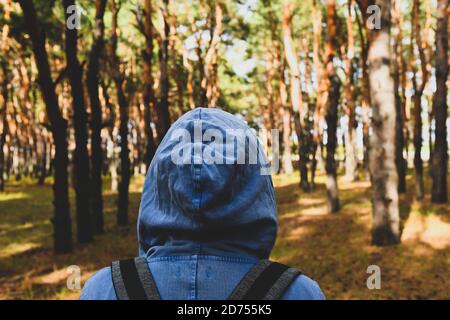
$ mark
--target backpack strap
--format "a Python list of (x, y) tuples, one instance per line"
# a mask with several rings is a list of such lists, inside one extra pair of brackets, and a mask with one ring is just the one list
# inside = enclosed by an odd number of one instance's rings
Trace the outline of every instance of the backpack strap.
[(112, 279), (116, 295), (118, 300), (161, 300), (160, 295), (153, 277), (148, 267), (146, 257), (138, 257), (131, 259), (112, 262), (111, 267)]
[(281, 298), (284, 293), (292, 283), (301, 273), (299, 270), (287, 266), (276, 262), (272, 262), (268, 260), (260, 260), (241, 280), (230, 296), (228, 300), (277, 300)]

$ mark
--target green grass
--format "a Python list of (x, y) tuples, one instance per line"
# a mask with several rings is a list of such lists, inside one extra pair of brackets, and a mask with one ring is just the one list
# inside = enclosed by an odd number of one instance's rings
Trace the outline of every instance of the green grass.
[[(298, 187), (298, 173), (289, 176), (283, 175), (273, 177), (276, 188), (280, 225), (279, 235), (271, 258), (295, 266), (306, 274), (318, 281), (327, 297), (332, 299), (431, 298), (450, 298), (448, 277), (450, 262), (450, 205), (432, 205), (428, 195), (421, 203), (414, 200), (414, 180), (408, 175), (408, 193), (401, 196), (401, 211), (403, 231), (402, 243), (397, 246), (379, 248), (370, 245), (371, 206), (370, 199), (370, 184), (365, 181), (351, 182), (339, 181), (342, 210), (336, 214), (326, 214), (324, 175), (317, 176), (318, 185), (314, 193), (303, 193)], [(114, 260), (137, 255), (136, 222), (143, 177), (139, 176), (132, 180), (130, 190), (129, 227), (116, 227), (116, 194), (109, 191), (109, 180), (104, 181), (105, 233), (96, 237), (94, 243), (83, 245), (75, 244), (75, 251), (70, 254), (55, 256), (52, 251), (52, 228), (50, 220), (53, 212), (50, 180), (43, 186), (37, 186), (33, 180), (9, 181), (5, 192), (0, 194), (0, 299), (77, 299), (80, 292), (67, 290), (67, 266), (78, 265), (81, 269), (83, 283), (94, 272)], [(371, 263), (381, 267), (382, 290), (368, 290), (366, 286), (367, 268)], [(75, 204), (73, 191), (70, 195), (71, 205)], [(430, 188), (428, 179), (426, 183), (427, 193)], [(70, 212), (74, 215), (75, 211), (73, 207)]]

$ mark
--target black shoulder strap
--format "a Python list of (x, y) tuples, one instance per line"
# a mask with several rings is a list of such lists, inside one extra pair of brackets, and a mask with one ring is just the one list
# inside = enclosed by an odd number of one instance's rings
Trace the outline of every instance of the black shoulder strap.
[(272, 262), (268, 260), (261, 260), (246, 274), (231, 294), (228, 300), (276, 300), (281, 298), (284, 293), (292, 283), (301, 273), (299, 270), (284, 265), (276, 262)]
[(136, 257), (138, 258), (112, 262), (111, 266), (112, 278), (113, 283), (116, 295), (118, 300), (160, 300), (160, 295), (152, 275), (148, 267), (146, 257)]

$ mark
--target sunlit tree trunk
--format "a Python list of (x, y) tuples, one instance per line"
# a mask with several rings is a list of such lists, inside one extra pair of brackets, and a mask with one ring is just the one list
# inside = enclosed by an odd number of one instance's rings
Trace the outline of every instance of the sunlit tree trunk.
[(4, 191), (5, 185), (5, 156), (4, 151), (6, 142), (6, 138), (8, 130), (7, 112), (9, 96), (8, 93), (8, 76), (7, 65), (5, 61), (1, 62), (2, 75), (3, 79), (1, 84), (2, 104), (2, 108), (0, 112), (1, 123), (0, 142), (0, 191)]
[(184, 105), (185, 85), (183, 79), (183, 75), (187, 73), (183, 69), (184, 60), (183, 55), (184, 45), (181, 41), (178, 35), (177, 28), (178, 23), (175, 8), (176, 4), (173, 0), (168, 4), (170, 5), (169, 10), (170, 18), (169, 16), (170, 24), (170, 37), (169, 46), (171, 54), (171, 77), (175, 80), (176, 88), (177, 116), (177, 118), (181, 116), (184, 112), (188, 111)]
[[(199, 96), (197, 100), (198, 101), (197, 106), (198, 107), (208, 107), (207, 103), (208, 104), (206, 92), (205, 66), (202, 47), (201, 40), (201, 36), (197, 35), (196, 34), (197, 46), (195, 52), (196, 50), (197, 60), (197, 65), (198, 77), (200, 80)], [(195, 26), (195, 22), (193, 22), (194, 25), (193, 30), (198, 31), (196, 27)]]
[(24, 148), (21, 160), (24, 173), (26, 176), (37, 177), (39, 165), (38, 161), (39, 157), (38, 150), (39, 143), (38, 139), (39, 131), (39, 126), (35, 118), (35, 113), (34, 106), (31, 101), (30, 92), (31, 94), (30, 78), (31, 72), (28, 67), (23, 56), (23, 48), (19, 48), (20, 56), (17, 60), (20, 67), (14, 69), (14, 72), (19, 79), (20, 86), (18, 92), (15, 96), (18, 100), (18, 102), (21, 106), (20, 112), (22, 118), (27, 119), (27, 124), (20, 126), (21, 130), (20, 137), (23, 141), (30, 142), (24, 144)]
[(280, 65), (279, 90), (279, 95), (280, 103), (279, 116), (282, 122), (282, 136), (283, 158), (282, 167), (283, 171), (287, 174), (292, 174), (293, 170), (291, 155), (291, 144), (290, 140), (291, 134), (291, 114), (290, 109), (287, 105), (288, 96), (287, 91), (286, 85), (284, 77), (285, 69), (285, 65), (284, 60)]
[(373, 210), (372, 243), (376, 245), (388, 245), (400, 242), (398, 188), (398, 179), (395, 160), (395, 138), (396, 116), (394, 85), (390, 69), (391, 62), (390, 43), (390, 18), (391, 0), (377, 0), (375, 4), (379, 6), (381, 13), (381, 29), (374, 28), (369, 31), (370, 43), (368, 59), (369, 65), (369, 74), (372, 109), (372, 125), (373, 133), (370, 138), (369, 166), (371, 175), (372, 187), (372, 204)]
[(187, 94), (189, 109), (192, 109), (191, 110), (195, 108), (194, 89), (194, 69), (188, 57), (188, 53), (186, 49), (183, 47), (183, 65), (186, 70), (187, 74)]
[[(299, 164), (301, 180), (300, 184), (303, 190), (309, 189), (309, 186), (307, 176), (308, 173), (306, 163), (307, 156), (301, 154), (306, 149), (302, 146), (305, 142), (305, 137), (302, 133), (303, 120), (304, 112), (303, 108), (300, 78), (300, 72), (297, 58), (292, 39), (292, 18), (293, 12), (291, 0), (284, 0), (283, 7), (283, 35), (284, 51), (290, 72), (290, 90), (294, 121), (295, 130), (299, 145)], [(290, 154), (290, 146), (288, 151)]]
[(274, 110), (275, 99), (274, 99), (273, 76), (274, 78), (273, 69), (273, 54), (268, 50), (266, 54), (265, 65), (265, 71), (266, 75), (265, 80), (265, 88), (267, 95), (267, 105), (263, 113), (265, 126), (269, 139), (270, 141), (270, 133), (272, 129), (275, 129)]
[[(269, 9), (264, 15), (265, 23), (269, 31), (268, 37), (264, 43), (272, 49), (266, 51), (266, 63), (265, 67), (266, 73), (266, 79), (265, 79), (267, 98), (267, 110), (265, 114), (266, 129), (269, 124), (268, 132), (272, 153), (272, 160), (277, 159), (281, 159), (280, 154), (280, 147), (283, 147), (283, 136), (280, 134), (280, 141), (274, 141), (270, 131), (275, 129), (283, 133), (283, 116), (284, 112), (283, 107), (287, 98), (286, 96), (287, 92), (284, 80), (284, 71), (285, 67), (282, 60), (283, 52), (282, 54), (278, 25), (279, 21), (277, 17), (274, 13), (271, 0), (263, 0), (262, 4)], [(283, 167), (283, 163), (277, 168), (279, 173)]]
[[(430, 75), (432, 67), (433, 49), (434, 34), (433, 25), (433, 18), (432, 14), (431, 3), (427, 1), (424, 1), (425, 11), (425, 16), (426, 16), (423, 33), (423, 44), (425, 48), (425, 56), (427, 59), (427, 65), (426, 69)], [(433, 134), (434, 136), (433, 127), (434, 114), (433, 107), (433, 94), (430, 86), (434, 85), (429, 81), (428, 82), (428, 90), (426, 90), (427, 111), (428, 115), (428, 145), (429, 149), (428, 170), (428, 175), (432, 177), (433, 145)]]
[(369, 5), (373, 4), (373, 0), (356, 0), (362, 14), (362, 19), (360, 19), (358, 14), (356, 14), (361, 50), (361, 66), (362, 70), (361, 87), (361, 93), (363, 132), (363, 145), (364, 149), (363, 156), (363, 167), (366, 173), (367, 180), (369, 177), (369, 159), (370, 143), (369, 136), (370, 120), (369, 115), (371, 104), (371, 97), (369, 79), (368, 57), (369, 43), (369, 31), (367, 27), (367, 9)]
[(414, 42), (416, 42), (419, 54), (421, 74), (421, 79), (418, 83), (417, 76), (417, 67), (414, 59), (410, 59), (411, 61), (413, 74), (412, 81), (414, 92), (412, 99), (414, 107), (414, 148), (415, 146), (414, 160), (416, 184), (416, 195), (418, 199), (423, 199), (424, 193), (423, 162), (421, 156), (422, 144), (423, 140), (422, 135), (422, 106), (421, 102), (423, 93), (429, 76), (429, 72), (427, 69), (427, 65), (425, 53), (425, 44), (422, 40), (422, 32), (419, 19), (420, 5), (419, 0), (414, 0), (413, 5), (413, 37), (412, 35), (413, 40), (411, 44), (411, 58), (413, 55)]
[(119, 149), (116, 144), (117, 139), (117, 129), (115, 126), (117, 115), (116, 117), (115, 107), (110, 100), (110, 97), (108, 91), (108, 87), (103, 80), (101, 84), (101, 91), (104, 103), (106, 107), (109, 111), (108, 128), (108, 133), (107, 152), (106, 156), (108, 160), (108, 166), (107, 170), (111, 177), (111, 184), (110, 190), (117, 193), (119, 181), (118, 177), (119, 155)]
[(216, 0), (214, 6), (213, 12), (212, 12), (210, 32), (211, 38), (209, 46), (204, 59), (204, 77), (202, 80), (202, 89), (206, 92), (206, 96), (208, 107), (216, 107), (219, 98), (218, 77), (219, 49), (223, 29), (223, 25), (222, 21), (223, 17), (223, 10), (221, 1)]
[(314, 115), (314, 126), (311, 168), (310, 190), (314, 190), (315, 186), (315, 175), (317, 166), (323, 167), (323, 160), (322, 131), (321, 125), (323, 120), (324, 98), (326, 90), (325, 84), (322, 77), (323, 69), (322, 61), (320, 59), (320, 50), (322, 27), (322, 19), (320, 3), (316, 0), (312, 0), (313, 35), (313, 62), (315, 75), (315, 79), (318, 85)]
[(325, 118), (327, 125), (327, 145), (326, 162), (325, 166), (327, 177), (326, 185), (327, 189), (328, 209), (330, 213), (336, 212), (340, 209), (338, 188), (337, 181), (337, 166), (335, 158), (335, 151), (337, 143), (337, 133), (338, 111), (340, 92), (340, 82), (335, 70), (333, 60), (336, 54), (336, 48), (337, 34), (336, 30), (337, 24), (337, 17), (335, 0), (327, 0), (327, 27), (328, 31), (326, 53), (326, 69), (323, 75), (327, 79), (324, 79), (328, 89), (326, 100), (326, 105)]
[(448, 0), (438, 0), (436, 39), (436, 51), (435, 55), (436, 59), (435, 65), (436, 73), (436, 91), (434, 95), (433, 105), (435, 116), (436, 129), (435, 132), (435, 144), (433, 153), (432, 174), (432, 201), (435, 203), (446, 203), (448, 200), (447, 182), (448, 162), (448, 153), (447, 130), (446, 123), (448, 119), (447, 100), (448, 62), (448, 21), (449, 15), (448, 4)]
[(0, 67), (2, 79), (1, 83), (2, 107), (0, 111), (1, 130), (0, 133), (0, 191), (4, 191), (5, 185), (5, 157), (4, 152), (7, 134), (8, 130), (7, 111), (8, 102), (9, 98), (8, 90), (9, 76), (8, 65), (7, 60), (9, 56), (9, 32), (10, 28), (9, 24), (10, 22), (11, 4), (11, 0), (6, 0), (3, 7), (4, 11), (4, 24), (2, 28), (1, 41), (1, 48)]
[(72, 240), (71, 223), (69, 207), (68, 188), (68, 173), (67, 122), (63, 117), (60, 111), (53, 81), (52, 80), (48, 57), (45, 45), (46, 40), (44, 31), (38, 20), (33, 2), (29, 0), (18, 0), (24, 14), (27, 29), (30, 36), (34, 55), (39, 74), (39, 79), (38, 83), (41, 89), (46, 108), (47, 114), (51, 124), (51, 129), (56, 150), (55, 154), (54, 165), (55, 172), (53, 189), (54, 193), (54, 217), (52, 221), (54, 226), (54, 248), (56, 253), (64, 253), (72, 251)]
[[(353, 182), (357, 177), (357, 170), (358, 160), (357, 155), (356, 132), (357, 125), (356, 118), (354, 84), (354, 53), (355, 55), (354, 38), (352, 20), (352, 13), (353, 1), (349, 0), (347, 6), (347, 16), (346, 20), (347, 34), (347, 49), (345, 53), (344, 49), (342, 53), (345, 65), (345, 76), (344, 87), (346, 104), (347, 124), (347, 132), (345, 136), (345, 174), (346, 178)], [(345, 48), (343, 43), (340, 48)]]

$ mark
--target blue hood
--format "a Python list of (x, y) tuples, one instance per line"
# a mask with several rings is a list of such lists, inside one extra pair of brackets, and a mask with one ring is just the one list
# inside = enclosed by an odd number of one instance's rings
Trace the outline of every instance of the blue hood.
[[(263, 175), (260, 170), (267, 165), (262, 149), (252, 132), (249, 140), (249, 129), (245, 122), (230, 114), (219, 109), (199, 108), (185, 114), (174, 123), (159, 146), (149, 168), (143, 190), (138, 220), (138, 235), (140, 255), (159, 256), (178, 254), (224, 254), (262, 258), (268, 258), (276, 239), (277, 227), (277, 212), (272, 181), (270, 175)], [(241, 163), (243, 154), (239, 153), (240, 141), (245, 143), (245, 164)], [(255, 163), (249, 160), (253, 153), (257, 152), (260, 160)], [(234, 139), (224, 139), (230, 132), (234, 132)], [(204, 155), (211, 155), (216, 160), (213, 164)]]

